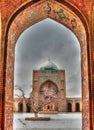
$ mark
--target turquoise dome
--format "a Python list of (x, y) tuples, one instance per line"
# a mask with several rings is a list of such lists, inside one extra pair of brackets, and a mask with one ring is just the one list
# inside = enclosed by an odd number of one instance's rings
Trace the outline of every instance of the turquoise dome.
[(58, 70), (58, 67), (49, 59), (41, 68), (40, 66), (40, 70)]

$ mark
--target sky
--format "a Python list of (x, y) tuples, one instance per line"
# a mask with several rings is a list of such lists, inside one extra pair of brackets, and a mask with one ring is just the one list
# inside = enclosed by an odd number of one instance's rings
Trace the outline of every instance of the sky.
[[(59, 69), (64, 70), (65, 70), (66, 86), (66, 96), (69, 97), (81, 97), (82, 94), (81, 89), (81, 60), (80, 45), (77, 38), (76, 37), (69, 29), (57, 22), (51, 19), (47, 18), (47, 19), (41, 21), (33, 25), (24, 31), (20, 36), (17, 41), (15, 49), (15, 58), (14, 80), (14, 84), (15, 88), (18, 86), (22, 88), (24, 90), (27, 97), (29, 96), (32, 86), (32, 74), (33, 70), (39, 70), (42, 65), (48, 60), (48, 57), (50, 57), (51, 61), (56, 64)], [(19, 95), (21, 94), (19, 91), (15, 90), (14, 95), (15, 95), (19, 93)]]

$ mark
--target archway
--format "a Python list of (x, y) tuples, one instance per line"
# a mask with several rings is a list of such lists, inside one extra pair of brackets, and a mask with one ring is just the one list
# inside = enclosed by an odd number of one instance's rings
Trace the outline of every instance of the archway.
[[(87, 23), (84, 17), (80, 12), (80, 11), (70, 5), (69, 3), (65, 2), (60, 3), (58, 0), (52, 1), (48, 0), (48, 1), (43, 0), (43, 1), (40, 0), (40, 1), (33, 3), (32, 2), (28, 4), (28, 3), (23, 7), (17, 10), (17, 11), (12, 17), (9, 22), (8, 27), (7, 25), (5, 44), (5, 62), (4, 66), (5, 72), (4, 78), (5, 88), (5, 118), (4, 122), (5, 126), (4, 130), (6, 127), (12, 130), (13, 128), (12, 124), (13, 118), (13, 109), (12, 105), (13, 101), (13, 87), (14, 77), (13, 79), (14, 73), (14, 58), (15, 44), (18, 38), (23, 31), (30, 26), (41, 20), (49, 17), (63, 24), (73, 31), (74, 33), (77, 37), (79, 41), (81, 49), (81, 66), (82, 80), (82, 84), (83, 108), (83, 130), (90, 130), (90, 124), (89, 117), (90, 119), (89, 106), (89, 92), (88, 73), (88, 57), (87, 52), (89, 44), (89, 39), (88, 34), (89, 34), (87, 26)], [(76, 13), (73, 12), (75, 11)], [(81, 20), (80, 18), (81, 16)]]
[(40, 94), (43, 94), (47, 92), (47, 93), (51, 93), (52, 91), (52, 94), (57, 94), (58, 93), (58, 89), (56, 84), (50, 80), (49, 80), (45, 81), (45, 82), (41, 84), (40, 89)]
[(18, 104), (18, 112), (23, 112), (23, 105), (20, 101)]
[(78, 103), (76, 103), (76, 112), (80, 112), (80, 104)]
[(26, 112), (30, 112), (30, 108), (27, 104), (26, 107)]
[(72, 112), (72, 105), (73, 104), (69, 103), (67, 105), (67, 110), (68, 112)]
[(48, 104), (47, 109), (49, 111), (51, 109), (49, 105)]

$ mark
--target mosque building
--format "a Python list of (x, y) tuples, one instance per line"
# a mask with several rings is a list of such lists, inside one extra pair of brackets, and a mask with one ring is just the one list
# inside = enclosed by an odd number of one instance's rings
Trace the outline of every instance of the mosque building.
[[(55, 63), (53, 63), (50, 59), (42, 66), (41, 66), (39, 70), (33, 70), (33, 85), (32, 92), (34, 97), (37, 97), (42, 100), (46, 100), (45, 101), (49, 99), (49, 95), (53, 100), (50, 100), (52, 101), (44, 105), (40, 113), (51, 113), (68, 112), (82, 112), (82, 101), (81, 97), (73, 98), (67, 98), (66, 95), (66, 77), (65, 70), (60, 70)], [(32, 112), (32, 110), (28, 109), (23, 98), (14, 98), (14, 112)], [(39, 102), (35, 100), (34, 103), (38, 103)]]

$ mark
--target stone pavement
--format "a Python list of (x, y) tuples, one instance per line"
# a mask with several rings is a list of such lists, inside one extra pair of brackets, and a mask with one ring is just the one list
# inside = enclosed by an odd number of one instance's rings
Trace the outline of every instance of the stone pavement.
[(33, 116), (33, 114), (29, 114), (23, 113), (25, 114), (14, 114), (14, 130), (82, 130), (82, 115), (81, 113), (71, 114), (72, 113), (66, 114), (61, 114), (47, 115), (49, 114), (45, 115), (41, 114), (39, 116), (45, 117), (49, 117), (50, 115), (51, 119), (50, 121), (27, 121), (26, 122), (25, 117), (29, 117)]

